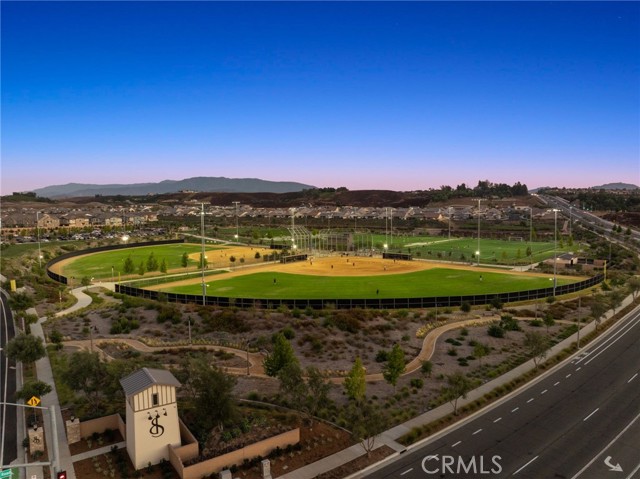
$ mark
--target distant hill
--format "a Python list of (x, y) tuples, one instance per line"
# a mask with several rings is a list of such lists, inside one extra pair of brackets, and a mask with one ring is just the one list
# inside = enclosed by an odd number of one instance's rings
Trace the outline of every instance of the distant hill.
[[(616, 182), (618, 183), (610, 183), (599, 186), (595, 186), (589, 187), (589, 189), (600, 190), (598, 189), (613, 190), (624, 190), (622, 189), (630, 190), (639, 189), (640, 187), (636, 185), (632, 184), (624, 183)], [(536, 193), (546, 190), (558, 190), (562, 187), (553, 187), (545, 186), (529, 190), (529, 194)], [(581, 189), (579, 188), (566, 188), (570, 190), (575, 189)]]
[(64, 185), (55, 185), (33, 190), (40, 197), (53, 198), (93, 196), (97, 195), (106, 196), (114, 196), (119, 195), (128, 196), (175, 193), (182, 191), (208, 192), (247, 193), (283, 193), (296, 192), (316, 187), (295, 182), (279, 182), (250, 178), (235, 179), (222, 177), (194, 177), (181, 180), (165, 180), (158, 183), (114, 184), (103, 185), (71, 183)]
[(590, 188), (594, 189), (617, 190), (621, 190), (625, 189), (628, 190), (639, 189), (639, 186), (632, 184), (625, 183), (621, 183), (617, 182), (619, 183), (610, 183), (599, 186), (594, 186)]

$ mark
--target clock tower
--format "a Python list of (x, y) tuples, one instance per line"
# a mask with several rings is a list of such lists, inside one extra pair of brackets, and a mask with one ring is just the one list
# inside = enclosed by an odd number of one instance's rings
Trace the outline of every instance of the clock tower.
[(161, 460), (169, 458), (169, 445), (177, 447), (181, 445), (178, 412), (176, 400), (176, 388), (181, 385), (171, 372), (164, 370), (147, 368), (143, 368), (120, 380), (126, 396), (126, 448), (136, 471), (145, 467), (149, 464), (158, 464)]

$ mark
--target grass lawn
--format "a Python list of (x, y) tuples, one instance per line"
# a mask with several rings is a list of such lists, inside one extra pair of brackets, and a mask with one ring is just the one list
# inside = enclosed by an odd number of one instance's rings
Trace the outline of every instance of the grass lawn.
[[(290, 299), (316, 299), (422, 297), (479, 294), (517, 291), (550, 287), (552, 282), (546, 277), (483, 272), (481, 282), (479, 273), (456, 269), (436, 268), (434, 269), (398, 275), (374, 276), (355, 276), (325, 277), (280, 273), (256, 273), (208, 282), (207, 294), (211, 296), (238, 297), (249, 297), (261, 299), (285, 298)], [(162, 288), (162, 291), (189, 294), (200, 294), (200, 284)], [(567, 278), (558, 278), (558, 286), (576, 281)]]
[[(182, 268), (182, 253), (192, 254), (201, 252), (201, 245), (185, 243), (131, 248), (102, 252), (78, 257), (63, 267), (63, 276), (80, 278), (86, 276), (96, 278), (110, 278), (112, 273), (111, 269), (112, 265), (117, 276), (118, 272), (124, 275), (124, 263), (127, 257), (131, 256), (136, 269), (141, 261), (146, 262), (152, 251), (159, 264), (165, 259), (169, 270)], [(189, 268), (197, 266), (198, 262), (190, 259), (188, 263)], [(218, 250), (222, 248), (211, 246), (206, 246), (205, 251)]]

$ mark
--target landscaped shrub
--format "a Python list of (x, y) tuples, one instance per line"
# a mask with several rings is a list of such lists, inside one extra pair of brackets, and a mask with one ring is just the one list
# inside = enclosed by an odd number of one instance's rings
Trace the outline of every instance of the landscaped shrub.
[(497, 338), (504, 338), (505, 334), (505, 330), (501, 327), (501, 325), (497, 323), (493, 323), (488, 327), (487, 332), (489, 336)]

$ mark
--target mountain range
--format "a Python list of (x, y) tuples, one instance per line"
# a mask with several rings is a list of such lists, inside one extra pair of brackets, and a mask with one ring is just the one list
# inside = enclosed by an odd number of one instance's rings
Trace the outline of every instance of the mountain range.
[(296, 192), (316, 187), (296, 182), (280, 182), (249, 178), (201, 177), (194, 177), (181, 180), (166, 180), (154, 183), (118, 184), (99, 185), (95, 184), (70, 183), (63, 185), (54, 185), (32, 190), (38, 197), (53, 198), (64, 198), (88, 196), (114, 196), (118, 195), (129, 196), (172, 193), (183, 191), (208, 192), (247, 193), (283, 193)]

